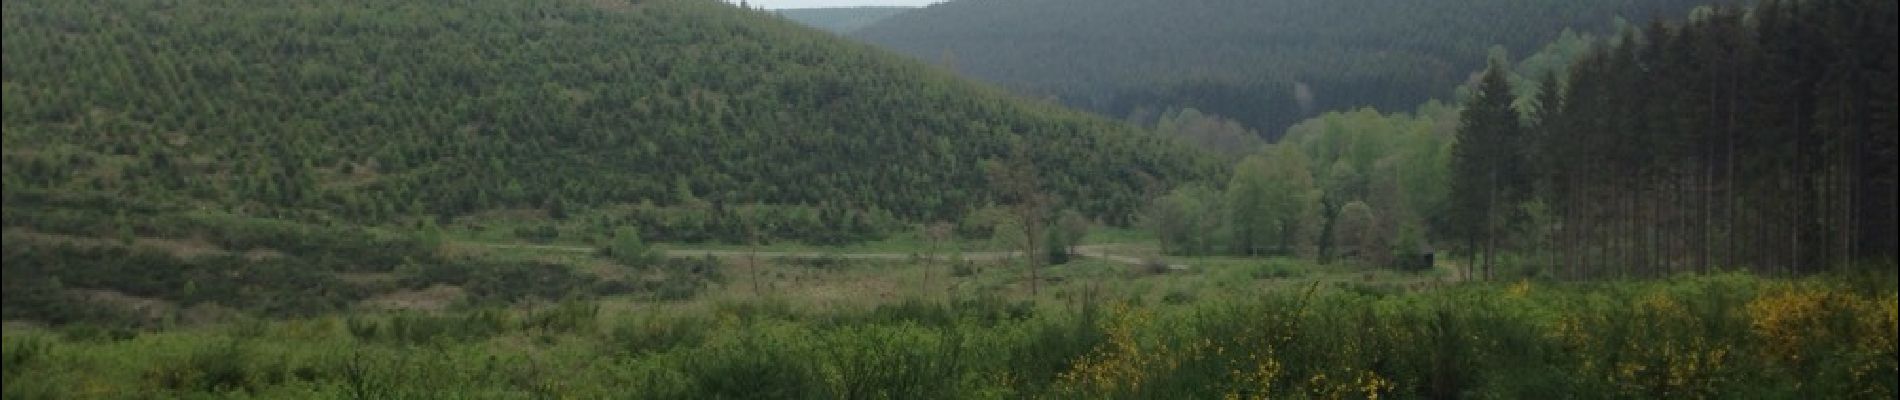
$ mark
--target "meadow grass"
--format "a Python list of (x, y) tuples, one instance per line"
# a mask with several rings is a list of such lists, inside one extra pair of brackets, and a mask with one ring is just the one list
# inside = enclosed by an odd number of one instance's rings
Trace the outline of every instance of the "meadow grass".
[[(1727, 274), (1638, 282), (1468, 284), (1428, 290), (1372, 290), (1305, 278), (1284, 286), (1233, 283), (1282, 279), (1226, 270), (1156, 277), (1118, 265), (1082, 263), (1051, 268), (1046, 275), (1059, 280), (1034, 296), (1010, 292), (1009, 271), (988, 271), (960, 279), (973, 283), (934, 297), (908, 291), (888, 299), (829, 305), (786, 287), (774, 294), (747, 293), (740, 278), (689, 301), (658, 303), (572, 301), (528, 307), (468, 309), (441, 313), (385, 312), (271, 321), (251, 320), (147, 332), (123, 339), (70, 337), (56, 330), (12, 327), (5, 332), (5, 397), (10, 398), (1145, 398), (1496, 398), (1557, 397), (1780, 398), (1892, 398), (1895, 394), (1895, 289), (1837, 278), (1773, 279)], [(829, 281), (922, 279), (921, 273), (880, 274), (901, 267), (872, 263), (811, 275)]]

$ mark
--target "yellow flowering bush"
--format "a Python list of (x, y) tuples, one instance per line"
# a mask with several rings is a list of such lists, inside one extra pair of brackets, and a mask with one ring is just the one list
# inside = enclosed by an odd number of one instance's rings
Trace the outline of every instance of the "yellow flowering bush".
[(1817, 338), (1830, 336), (1829, 327), (1822, 319), (1829, 311), (1829, 303), (1839, 303), (1829, 291), (1802, 288), (1789, 284), (1773, 288), (1746, 305), (1752, 331), (1765, 343), (1762, 350), (1768, 359), (1785, 364), (1798, 365), (1804, 356), (1804, 348)]
[(1148, 369), (1155, 366), (1166, 349), (1144, 352), (1136, 338), (1137, 330), (1146, 326), (1152, 316), (1152, 311), (1131, 308), (1125, 305), (1118, 305), (1105, 322), (1107, 341), (1074, 363), (1070, 370), (1059, 375), (1060, 386), (1065, 392), (1098, 395), (1139, 391), (1147, 377)]

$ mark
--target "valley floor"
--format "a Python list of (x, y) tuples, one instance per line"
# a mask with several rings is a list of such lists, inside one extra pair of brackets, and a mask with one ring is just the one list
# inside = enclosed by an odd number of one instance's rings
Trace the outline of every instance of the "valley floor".
[[(6, 398), (218, 397), (231, 398), (1331, 398), (1425, 397), (1534, 398), (1563, 393), (1579, 397), (1894, 398), (1896, 293), (1890, 279), (1813, 278), (1794, 280), (1723, 274), (1640, 282), (1455, 284), (1450, 270), (1409, 273), (1282, 259), (1174, 258), (1188, 268), (1157, 268), (1139, 260), (1153, 250), (1131, 245), (1096, 244), (1074, 262), (1042, 269), (1032, 289), (1026, 271), (1000, 251), (937, 257), (891, 253), (762, 252), (674, 249), (672, 255), (714, 259), (718, 270), (684, 296), (579, 296), (567, 301), (487, 305), (453, 297), (460, 288), (438, 287), (363, 304), (349, 313), (269, 320), (240, 317), (122, 334), (11, 323), (4, 329)], [(456, 250), (486, 259), (559, 263), (603, 277), (639, 281), (646, 272), (618, 269), (582, 247), (460, 244)]]

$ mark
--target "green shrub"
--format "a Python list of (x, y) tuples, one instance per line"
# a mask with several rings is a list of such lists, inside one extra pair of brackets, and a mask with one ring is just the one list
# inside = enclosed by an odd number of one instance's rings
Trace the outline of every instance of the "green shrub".
[(587, 302), (569, 300), (562, 302), (551, 308), (531, 313), (524, 321), (525, 327), (540, 330), (547, 333), (587, 333), (595, 330), (597, 326), (599, 310), (598, 304)]
[(1249, 275), (1255, 279), (1288, 279), (1301, 277), (1306, 275), (1306, 269), (1295, 265), (1295, 261), (1285, 259), (1277, 258), (1267, 261), (1253, 264), (1249, 270)]
[(1183, 289), (1172, 289), (1165, 293), (1161, 299), (1163, 304), (1175, 305), (1192, 303), (1197, 299), (1194, 294)]
[(154, 369), (147, 372), (147, 377), (155, 382), (157, 386), (174, 391), (218, 393), (247, 388), (250, 383), (249, 355), (243, 343), (235, 340), (222, 340), (203, 343), (192, 349), (181, 362), (158, 364)]
[(666, 351), (677, 347), (696, 346), (703, 342), (714, 327), (710, 319), (696, 315), (684, 315), (672, 318), (662, 318), (650, 315), (621, 319), (608, 330), (609, 345), (619, 354), (626, 356), (637, 356)]
[(835, 254), (827, 254), (817, 257), (782, 257), (777, 260), (778, 263), (786, 265), (821, 270), (838, 270), (848, 268), (857, 264), (854, 260), (847, 259)]
[(4, 337), (4, 352), (0, 356), (0, 374), (11, 380), (16, 374), (48, 359), (55, 350), (55, 343), (53, 339), (38, 333), (28, 333), (19, 335), (9, 335)]
[(345, 321), (346, 328), (352, 336), (358, 340), (412, 345), (433, 343), (439, 341), (466, 341), (483, 339), (515, 330), (516, 324), (506, 311), (490, 308), (484, 308), (459, 313), (441, 314), (429, 314), (417, 312), (399, 312), (381, 316), (353, 316)]
[(539, 224), (534, 226), (517, 227), (513, 232), (514, 236), (519, 239), (535, 243), (539, 243), (543, 244), (552, 242), (560, 237), (560, 233), (558, 228), (551, 224)]
[(601, 248), (604, 254), (624, 266), (635, 268), (643, 268), (665, 262), (665, 255), (661, 252), (652, 248), (643, 242), (637, 229), (630, 227), (623, 227), (615, 231), (609, 247)]
[(438, 284), (456, 285), (467, 290), (470, 303), (478, 305), (493, 305), (506, 304), (526, 299), (557, 300), (577, 295), (597, 292), (599, 278), (574, 272), (570, 266), (537, 261), (465, 261), (457, 263), (415, 265), (411, 268), (406, 268), (400, 282), (405, 287), (419, 289)]
[(951, 264), (950, 276), (954, 277), (963, 278), (975, 275), (978, 271), (977, 266), (970, 262), (965, 261)]

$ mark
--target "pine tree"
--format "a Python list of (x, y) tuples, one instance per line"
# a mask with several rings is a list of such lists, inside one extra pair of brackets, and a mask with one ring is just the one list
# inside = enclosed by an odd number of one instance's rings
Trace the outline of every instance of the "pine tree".
[(1477, 94), (1462, 112), (1453, 155), (1453, 184), (1452, 203), (1455, 234), (1464, 240), (1470, 262), (1475, 265), (1477, 252), (1484, 255), (1483, 271), (1486, 279), (1490, 278), (1499, 236), (1514, 218), (1516, 206), (1528, 192), (1524, 158), (1524, 129), (1520, 124), (1518, 112), (1512, 107), (1515, 98), (1505, 75), (1509, 73), (1503, 65), (1494, 63), (1481, 78)]

